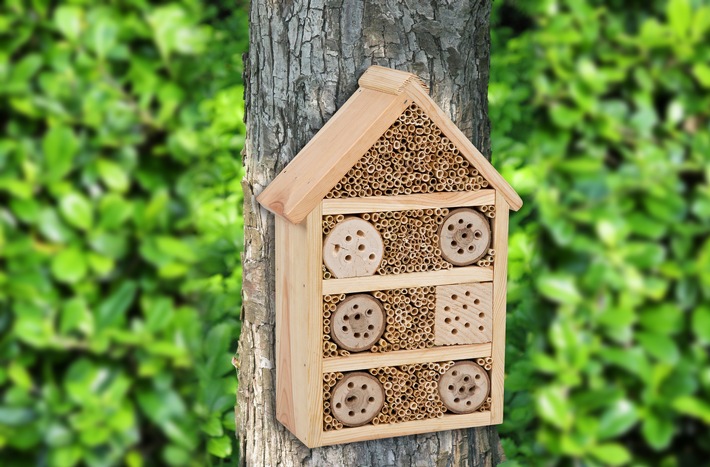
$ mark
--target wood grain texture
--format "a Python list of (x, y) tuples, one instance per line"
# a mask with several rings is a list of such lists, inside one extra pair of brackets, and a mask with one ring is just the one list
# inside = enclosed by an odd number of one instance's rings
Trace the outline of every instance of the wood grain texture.
[(492, 402), (491, 409), (492, 423), (498, 424), (503, 422), (504, 389), (505, 344), (506, 340), (506, 302), (507, 280), (508, 236), (509, 207), (503, 196), (496, 196), (496, 216), (494, 220), (494, 248), (496, 252), (496, 257), (494, 265), (493, 284), (493, 346), (492, 350), (493, 364), (491, 375), (491, 392)]
[(491, 342), (492, 336), (492, 282), (480, 283), (438, 286), (436, 292), (435, 337), (434, 341), (435, 345), (477, 344)]
[(401, 94), (407, 84), (412, 83), (422, 86), (427, 94), (429, 91), (428, 86), (417, 75), (410, 73), (381, 66), (373, 65), (367, 69), (359, 79), (358, 83), (360, 87), (371, 89), (392, 94)]
[(342, 214), (351, 214), (371, 212), (398, 211), (416, 209), (463, 207), (489, 205), (493, 205), (495, 198), (495, 191), (491, 189), (485, 189), (474, 192), (452, 192), (417, 194), (394, 196), (378, 196), (359, 198), (323, 199), (323, 215)]
[[(355, 441), (359, 441), (424, 433), (428, 433), (467, 427), (481, 426), (490, 424), (491, 414), (487, 412), (476, 412), (469, 414), (448, 414), (438, 418), (404, 422), (393, 424), (367, 425), (359, 427), (349, 428), (324, 433), (322, 437), (322, 445), (331, 445)], [(385, 464), (371, 464), (375, 465), (387, 465)]]
[(404, 3), (395, 0), (351, 2), (317, 0), (284, 2), (251, 1), (250, 6), (250, 55), (244, 59), (247, 137), (244, 152), (244, 231), (242, 328), (239, 343), (239, 388), (237, 417), (241, 465), (320, 466), (345, 465), (436, 466), (440, 465), (487, 466), (500, 462), (502, 455), (495, 428), (467, 429), (309, 450), (275, 418), (274, 250), (274, 217), (254, 200), (357, 88), (357, 79), (372, 63), (417, 73), (430, 85), (432, 97), (487, 157), (490, 153), (487, 95), (489, 51), (489, 1), (454, 0), (448, 3), (416, 0)]
[(493, 277), (493, 269), (474, 266), (470, 266), (437, 271), (381, 275), (362, 277), (324, 280), (322, 287), (323, 294), (327, 295), (339, 293), (352, 293), (379, 290), (388, 290), (400, 288), (432, 286), (448, 284), (455, 284), (471, 282), (480, 282), (491, 281)]
[(487, 357), (491, 355), (492, 346), (489, 342), (484, 344), (463, 345), (452, 347), (436, 347), (424, 349), (382, 352), (384, 353), (367, 353), (324, 359), (323, 372), (348, 371), (418, 363), (438, 362), (446, 360), (452, 360)]

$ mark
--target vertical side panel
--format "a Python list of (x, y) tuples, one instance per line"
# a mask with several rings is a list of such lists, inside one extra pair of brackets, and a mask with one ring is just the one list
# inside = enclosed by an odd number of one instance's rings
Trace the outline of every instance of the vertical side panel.
[(308, 416), (304, 418), (307, 424), (307, 440), (306, 444), (310, 447), (320, 446), (323, 427), (323, 393), (322, 388), (323, 374), (322, 339), (322, 254), (323, 246), (322, 223), (322, 202), (309, 214), (305, 223), (307, 231), (306, 246), (302, 249), (306, 257), (300, 271), (306, 281), (303, 306), (306, 314), (303, 321), (306, 325), (306, 329), (302, 334), (298, 334), (298, 341), (302, 336), (306, 346), (306, 350), (301, 360), (307, 367), (306, 396), (304, 404), (308, 411)]
[(295, 227), (276, 215), (275, 220), (275, 262), (276, 276), (275, 280), (276, 300), (276, 317), (275, 321), (276, 349), (276, 416), (279, 421), (294, 434), (296, 434), (296, 422), (294, 410), (294, 403), (291, 340), (291, 297), (289, 288), (290, 280), (290, 255), (294, 253), (293, 236), (291, 230)]
[(509, 206), (498, 190), (495, 203), (496, 215), (494, 219), (494, 242), (495, 256), (493, 276), (493, 326), (492, 349), (493, 366), (491, 374), (491, 395), (492, 399), (491, 414), (491, 424), (500, 424), (503, 420), (504, 394), (505, 348), (506, 330), (506, 303), (507, 281), (508, 235)]

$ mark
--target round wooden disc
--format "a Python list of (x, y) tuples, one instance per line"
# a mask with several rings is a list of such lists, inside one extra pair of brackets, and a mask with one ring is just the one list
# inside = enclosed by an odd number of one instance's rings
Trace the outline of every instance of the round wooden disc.
[(382, 409), (385, 397), (384, 390), (380, 382), (373, 376), (364, 372), (348, 373), (334, 388), (331, 397), (331, 410), (334, 417), (347, 426), (359, 426), (370, 422)]
[(471, 361), (462, 361), (455, 364), (445, 373), (441, 377), (439, 383), (439, 394), (446, 408), (452, 412), (457, 413), (471, 413), (478, 409), (485, 401), (488, 396), (490, 388), (490, 380), (486, 371), (477, 364)]
[(334, 342), (342, 348), (351, 352), (358, 352), (369, 349), (377, 342), (384, 332), (386, 323), (384, 310), (380, 302), (368, 294), (357, 294), (349, 297), (342, 301), (337, 307), (331, 318), (331, 336)]
[(471, 264), (483, 257), (488, 250), (491, 239), (491, 233), (489, 221), (480, 213), (470, 208), (461, 208), (453, 211), (446, 217), (439, 230), (440, 247), (443, 258), (456, 266), (463, 266)]
[(384, 244), (380, 234), (372, 224), (358, 217), (350, 217), (337, 224), (324, 240), (323, 251), (323, 261), (335, 278), (369, 276), (374, 274), (382, 261), (384, 250)]

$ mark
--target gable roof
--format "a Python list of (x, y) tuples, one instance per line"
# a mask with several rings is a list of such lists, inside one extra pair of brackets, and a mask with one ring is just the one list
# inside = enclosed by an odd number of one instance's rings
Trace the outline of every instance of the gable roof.
[(412, 102), (416, 103), (431, 119), (468, 160), (503, 197), (515, 212), (522, 206), (522, 201), (516, 192), (429, 96), (427, 86), (414, 74), (378, 66), (370, 66), (357, 83), (361, 86), (306, 145), (288, 165), (262, 192), (256, 199), (265, 208), (295, 224), (302, 222), (333, 187), (368, 150)]

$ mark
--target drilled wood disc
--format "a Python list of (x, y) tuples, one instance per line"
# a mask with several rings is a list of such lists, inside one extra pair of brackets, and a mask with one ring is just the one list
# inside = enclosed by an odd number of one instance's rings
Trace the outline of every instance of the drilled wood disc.
[(368, 294), (358, 294), (349, 297), (342, 301), (337, 307), (331, 318), (331, 336), (334, 342), (342, 348), (351, 352), (358, 352), (369, 349), (377, 342), (384, 332), (386, 323), (384, 310), (380, 302)]
[(370, 422), (381, 410), (384, 404), (384, 390), (380, 382), (372, 375), (362, 372), (353, 372), (345, 375), (343, 379), (334, 387), (331, 399), (331, 409), (333, 416), (346, 426), (359, 426)]
[(323, 253), (323, 259), (326, 266), (335, 278), (369, 276), (374, 274), (382, 261), (384, 250), (384, 245), (381, 235), (372, 224), (358, 217), (350, 217), (337, 224), (324, 240)]
[(469, 265), (477, 261), (487, 253), (491, 239), (491, 233), (489, 221), (480, 213), (470, 208), (461, 208), (453, 211), (447, 216), (439, 230), (440, 246), (443, 258), (456, 266), (462, 266)]
[(455, 364), (445, 373), (441, 377), (439, 383), (439, 394), (446, 408), (450, 411), (456, 413), (471, 413), (478, 409), (485, 401), (488, 396), (490, 389), (490, 380), (487, 372), (476, 363), (469, 361), (462, 361)]

